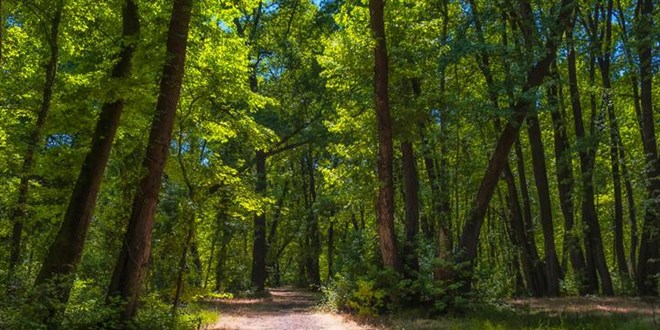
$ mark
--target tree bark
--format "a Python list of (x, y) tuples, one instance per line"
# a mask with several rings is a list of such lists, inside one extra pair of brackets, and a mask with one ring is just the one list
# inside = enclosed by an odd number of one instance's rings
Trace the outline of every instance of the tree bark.
[(394, 223), (394, 194), (393, 171), (393, 152), (392, 131), (388, 95), (388, 62), (384, 18), (384, 0), (369, 0), (371, 33), (376, 42), (374, 50), (375, 63), (374, 68), (374, 79), (375, 101), (379, 147), (378, 162), (378, 175), (379, 189), (377, 209), (379, 244), (384, 267), (393, 269), (398, 272), (402, 271), (402, 262), (398, 253)]
[(170, 144), (175, 117), (183, 78), (190, 19), (194, 0), (174, 0), (172, 14), (169, 26), (167, 41), (167, 54), (160, 85), (160, 91), (152, 124), (145, 156), (142, 166), (146, 174), (140, 179), (138, 189), (134, 199), (126, 233), (123, 240), (122, 249), (115, 267), (108, 291), (108, 300), (118, 297), (125, 303), (121, 309), (119, 317), (122, 322), (126, 322), (133, 318), (136, 312), (141, 288), (148, 266), (151, 250), (151, 239), (162, 176)]
[(58, 41), (60, 25), (63, 12), (64, 0), (58, 0), (48, 33), (48, 44), (50, 52), (49, 58), (45, 70), (45, 81), (42, 94), (42, 101), (38, 113), (36, 123), (30, 134), (21, 169), (17, 203), (12, 213), (13, 224), (10, 254), (8, 269), (8, 285), (12, 286), (14, 270), (21, 262), (22, 238), (23, 226), (27, 216), (27, 205), (29, 190), (29, 179), (33, 168), (35, 156), (41, 147), (43, 131), (50, 111), (59, 54), (59, 48)]
[(640, 93), (642, 125), (643, 147), (646, 158), (646, 172), (647, 180), (646, 184), (648, 199), (642, 231), (638, 258), (637, 285), (639, 295), (658, 296), (658, 277), (660, 270), (660, 161), (658, 157), (654, 118), (652, 81), (653, 77), (652, 71), (653, 25), (653, 0), (638, 0), (639, 21), (637, 22), (639, 63), (640, 63)]
[[(91, 147), (85, 158), (68, 205), (63, 221), (55, 239), (49, 249), (35, 283), (35, 287), (55, 281), (54, 289), (44, 290), (41, 295), (42, 301), (48, 302), (48, 315), (45, 322), (60, 324), (56, 320), (64, 310), (69, 297), (77, 266), (80, 262), (88, 229), (93, 215), (100, 186), (109, 157), (115, 134), (119, 126), (120, 118), (124, 104), (124, 97), (119, 99), (106, 102), (102, 108), (92, 140)], [(133, 0), (126, 0), (122, 9), (123, 23), (123, 30), (122, 35), (124, 43), (119, 54), (119, 60), (115, 65), (111, 74), (111, 78), (118, 79), (124, 79), (130, 76), (132, 59), (135, 49), (140, 26), (137, 6)]]

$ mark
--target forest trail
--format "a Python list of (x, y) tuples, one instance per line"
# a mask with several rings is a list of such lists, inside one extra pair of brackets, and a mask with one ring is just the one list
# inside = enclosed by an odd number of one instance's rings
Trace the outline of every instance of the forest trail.
[(265, 330), (269, 329), (276, 330), (310, 330), (314, 329), (339, 330), (345, 329), (352, 330), (363, 330), (372, 328), (362, 326), (339, 315), (315, 310), (316, 305), (321, 297), (318, 293), (290, 288), (270, 289), (271, 296), (263, 299), (236, 299), (219, 301), (216, 306), (220, 316), (216, 323), (205, 328), (208, 329), (236, 329)]

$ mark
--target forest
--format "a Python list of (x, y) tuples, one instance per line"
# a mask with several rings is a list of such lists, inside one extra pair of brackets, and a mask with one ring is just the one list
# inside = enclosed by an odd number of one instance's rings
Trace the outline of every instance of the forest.
[[(284, 286), (312, 291), (326, 309), (374, 321), (411, 310), (432, 319), (484, 317), (516, 319), (516, 313), (492, 307), (520, 298), (532, 301), (619, 300), (653, 304), (652, 320), (622, 320), (632, 327), (655, 328), (660, 282), (660, 164), (656, 126), (660, 126), (660, 3), (652, 0), (123, 0), (0, 0), (0, 329), (208, 329), (223, 312), (215, 303), (237, 299), (266, 299)], [(531, 320), (530, 328), (571, 328), (569, 320)], [(598, 330), (621, 326), (608, 318), (595, 320)]]

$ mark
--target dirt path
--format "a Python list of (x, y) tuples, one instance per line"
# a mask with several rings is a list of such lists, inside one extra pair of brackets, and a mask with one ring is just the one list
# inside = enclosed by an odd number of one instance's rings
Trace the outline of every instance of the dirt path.
[(217, 308), (220, 315), (219, 321), (205, 329), (245, 329), (264, 330), (268, 329), (279, 330), (315, 330), (319, 329), (336, 330), (344, 329), (353, 330), (371, 329), (359, 325), (339, 315), (317, 311), (314, 307), (318, 303), (319, 295), (311, 292), (287, 288), (281, 289), (270, 289), (271, 297), (263, 299), (241, 299), (225, 300), (217, 302)]

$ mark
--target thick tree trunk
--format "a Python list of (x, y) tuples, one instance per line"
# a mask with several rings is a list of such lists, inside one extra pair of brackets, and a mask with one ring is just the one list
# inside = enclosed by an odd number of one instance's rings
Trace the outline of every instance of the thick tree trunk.
[(541, 224), (543, 229), (545, 257), (547, 288), (547, 295), (552, 296), (559, 296), (559, 280), (562, 275), (557, 256), (554, 239), (554, 228), (552, 214), (552, 210), (545, 158), (541, 133), (538, 118), (536, 113), (531, 113), (527, 118), (527, 124), (528, 132), (532, 154), (532, 162), (535, 181), (539, 200)]
[(405, 264), (404, 275), (409, 279), (413, 279), (417, 277), (416, 273), (419, 272), (419, 260), (417, 254), (417, 237), (419, 230), (419, 185), (414, 152), (412, 142), (405, 141), (401, 143), (402, 161), (402, 166), (404, 189), (405, 219), (405, 240), (403, 249), (404, 263)]
[(639, 19), (637, 28), (639, 41), (638, 46), (640, 69), (641, 91), (640, 95), (642, 124), (643, 147), (646, 158), (647, 193), (649, 202), (646, 211), (642, 230), (638, 261), (637, 279), (638, 295), (658, 296), (658, 281), (657, 277), (660, 272), (660, 163), (658, 157), (654, 118), (652, 80), (652, 49), (654, 44), (652, 35), (653, 27), (653, 0), (638, 0)]
[[(252, 259), (251, 280), (253, 285), (258, 292), (262, 292), (265, 290), (266, 272), (266, 256), (267, 252), (266, 237), (266, 216), (263, 211), (255, 215), (254, 220), (254, 233)], [(266, 153), (259, 149), (256, 153), (256, 178), (255, 192), (259, 195), (264, 194), (266, 189)]]
[(393, 152), (392, 129), (388, 97), (388, 62), (384, 18), (384, 0), (369, 0), (371, 33), (376, 42), (374, 50), (375, 63), (374, 68), (374, 79), (375, 101), (379, 147), (378, 162), (378, 173), (379, 189), (377, 209), (379, 244), (384, 267), (393, 269), (398, 272), (402, 272), (402, 262), (398, 253), (394, 223), (394, 194), (393, 171)]
[(120, 321), (125, 322), (133, 318), (137, 309), (140, 292), (146, 273), (150, 256), (152, 232), (163, 171), (169, 148), (183, 78), (190, 19), (194, 0), (174, 0), (172, 14), (169, 26), (167, 41), (167, 54), (160, 85), (160, 91), (143, 164), (145, 174), (140, 180), (137, 192), (134, 199), (126, 233), (123, 240), (122, 249), (115, 267), (108, 291), (108, 300), (117, 297), (124, 301), (120, 314)]
[(41, 146), (42, 137), (47, 118), (50, 111), (59, 54), (58, 41), (60, 25), (63, 11), (64, 4), (64, 0), (58, 0), (52, 20), (48, 37), (48, 42), (50, 54), (45, 70), (45, 81), (42, 94), (42, 101), (37, 116), (37, 120), (30, 134), (21, 169), (17, 203), (12, 213), (13, 224), (10, 254), (8, 269), (8, 285), (12, 286), (14, 270), (21, 262), (22, 238), (23, 226), (27, 216), (27, 205), (29, 189), (29, 180), (34, 163), (34, 158)]
[[(554, 83), (548, 89), (548, 102), (551, 109), (551, 116), (553, 124), (554, 142), (557, 182), (560, 201), (560, 207), (565, 221), (564, 228), (564, 250), (569, 254), (573, 271), (579, 294), (583, 295), (587, 293), (584, 289), (589, 286), (586, 277), (586, 267), (583, 253), (578, 236), (574, 232), (575, 215), (573, 197), (573, 187), (574, 181), (572, 165), (572, 156), (570, 150), (570, 144), (567, 131), (566, 115), (559, 99), (561, 96), (559, 89), (558, 83)], [(555, 68), (553, 72), (557, 81), (559, 81), (558, 70)]]
[[(62, 223), (55, 240), (51, 245), (35, 282), (35, 286), (53, 284), (52, 289), (44, 290), (42, 294), (43, 301), (48, 302), (49, 313), (47, 323), (58, 322), (54, 319), (58, 314), (64, 311), (74, 279), (74, 275), (81, 258), (86, 236), (94, 210), (104, 171), (108, 161), (115, 134), (117, 130), (124, 104), (124, 98), (104, 103), (92, 140), (91, 149), (87, 154), (79, 174)], [(132, 58), (136, 47), (135, 41), (139, 32), (139, 25), (138, 8), (133, 0), (126, 0), (123, 7), (123, 33), (124, 43), (119, 56), (119, 60), (113, 69), (111, 77), (115, 79), (122, 79), (130, 76)], [(56, 279), (57, 283), (49, 283)]]

